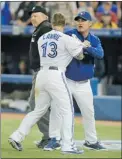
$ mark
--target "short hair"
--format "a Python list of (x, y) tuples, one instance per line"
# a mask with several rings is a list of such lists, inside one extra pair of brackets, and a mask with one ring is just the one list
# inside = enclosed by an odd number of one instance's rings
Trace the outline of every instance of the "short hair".
[(57, 26), (65, 26), (66, 20), (65, 21), (65, 16), (61, 13), (55, 13), (52, 18), (52, 25)]

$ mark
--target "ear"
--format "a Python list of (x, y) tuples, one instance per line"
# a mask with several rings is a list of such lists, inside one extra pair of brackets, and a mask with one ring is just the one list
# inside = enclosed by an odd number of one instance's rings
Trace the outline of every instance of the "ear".
[(93, 22), (91, 20), (89, 23), (90, 28), (93, 24)]

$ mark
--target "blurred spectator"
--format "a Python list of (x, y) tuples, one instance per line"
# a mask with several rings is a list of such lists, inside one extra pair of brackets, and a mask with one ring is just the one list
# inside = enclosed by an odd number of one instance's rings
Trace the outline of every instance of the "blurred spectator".
[[(29, 93), (31, 88), (31, 84), (16, 84), (6, 83), (2, 83), (2, 99), (9, 99), (18, 100), (16, 99), (23, 100), (27, 100), (29, 96)], [(19, 68), (17, 72), (17, 74), (21, 74), (25, 75), (30, 73), (27, 67), (27, 63), (23, 60), (22, 59), (19, 63)], [(2, 73), (10, 73), (7, 71), (9, 70), (4, 68), (7, 68), (2, 66), (4, 65), (0, 65), (3, 67), (1, 67), (2, 69)], [(6, 71), (8, 72), (5, 72)]]
[(117, 15), (113, 12), (111, 8), (112, 8), (113, 3), (111, 2), (105, 1), (107, 2), (103, 2), (103, 4), (98, 7), (96, 15), (99, 20), (101, 20), (101, 17), (103, 13), (107, 13), (105, 14), (110, 13), (112, 18), (112, 22), (116, 22), (114, 23), (118, 24), (118, 20)]
[(10, 6), (10, 2), (6, 2), (8, 1), (4, 2), (1, 2), (1, 24), (4, 25), (9, 25), (12, 19), (12, 18), (9, 6)]
[(10, 72), (8, 68), (7, 69), (7, 65), (4, 61), (4, 63), (1, 63), (1, 74), (9, 74)]
[(19, 67), (17, 73), (18, 74), (30, 74), (30, 71), (29, 71), (27, 63), (23, 60), (22, 59), (19, 63)]
[[(3, 99), (11, 99), (16, 100), (18, 99), (23, 100), (27, 100), (29, 96), (29, 93), (31, 88), (31, 84), (13, 84), (4, 82), (1, 84), (2, 98)], [(25, 75), (30, 73), (28, 67), (27, 68), (27, 63), (23, 60), (22, 59), (19, 63), (19, 68), (17, 72), (15, 73), (17, 74), (21, 74)], [(8, 74), (10, 73), (11, 74), (8, 69), (6, 63), (2, 63), (1, 66), (1, 73)]]
[(102, 2), (104, 3), (102, 4), (98, 7), (97, 12), (102, 13), (106, 11), (106, 10), (110, 11), (110, 9), (113, 13), (117, 14), (117, 5), (115, 4), (112, 3), (114, 2), (107, 1), (106, 2)]
[(49, 21), (51, 21), (51, 10), (50, 9), (52, 8), (48, 7), (47, 6), (48, 2), (46, 1), (36, 1), (35, 4), (37, 6), (41, 6), (45, 8), (48, 14)]
[(89, 5), (88, 7), (88, 4), (86, 2), (80, 1), (77, 3), (79, 4), (78, 13), (82, 12), (83, 11), (88, 11), (91, 15), (93, 20), (97, 20), (96, 19), (93, 8)]
[(92, 28), (95, 29), (108, 28), (114, 29), (118, 28), (117, 24), (113, 22), (112, 21), (111, 13), (103, 13), (101, 17), (101, 21), (99, 21), (93, 24)]
[(118, 26), (121, 27), (122, 27), (122, 1), (115, 2), (117, 3), (117, 12), (118, 22)]
[(92, 1), (90, 3), (89, 1), (91, 8), (92, 6), (95, 16), (96, 14), (99, 3), (99, 1)]
[(10, 1), (10, 9), (12, 17), (13, 20), (14, 18), (14, 14), (18, 8), (21, 2), (22, 1), (15, 1), (17, 2), (13, 1)]
[(28, 11), (32, 9), (35, 5), (35, 2), (31, 1), (25, 1), (21, 2), (18, 8), (14, 14), (14, 19), (16, 20), (16, 24), (22, 26), (30, 25), (31, 24), (30, 21), (30, 17), (28, 13)]
[(54, 2), (49, 2), (45, 3), (45, 7), (49, 9), (50, 11), (51, 17), (52, 19), (53, 14), (57, 13), (55, 12), (60, 12), (65, 15), (66, 19), (66, 25), (71, 25), (75, 22), (73, 21), (75, 14), (76, 16), (77, 10), (76, 2), (66, 2), (60, 1), (62, 2), (56, 1)]

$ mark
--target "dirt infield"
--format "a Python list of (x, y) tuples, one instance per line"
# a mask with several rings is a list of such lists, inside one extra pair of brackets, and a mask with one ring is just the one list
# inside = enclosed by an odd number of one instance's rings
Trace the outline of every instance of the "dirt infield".
[[(15, 120), (19, 119), (23, 119), (25, 115), (26, 114), (22, 114), (10, 113), (1, 113), (1, 118), (2, 120), (7, 119), (11, 119), (9, 120), (13, 119), (17, 119)], [(117, 121), (118, 122), (114, 121), (96, 121), (97, 124), (106, 125), (107, 125), (111, 126), (109, 125), (114, 126), (121, 126), (121, 122)], [(81, 117), (75, 117), (75, 121), (78, 123), (81, 123), (82, 119)]]

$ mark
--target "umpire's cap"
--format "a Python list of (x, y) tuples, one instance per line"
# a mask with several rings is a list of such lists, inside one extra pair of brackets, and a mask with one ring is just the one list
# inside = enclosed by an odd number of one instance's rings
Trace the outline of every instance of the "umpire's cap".
[(45, 8), (44, 8), (40, 6), (35, 6), (35, 8), (34, 6), (30, 12), (29, 10), (29, 14), (31, 17), (31, 14), (36, 12), (40, 12), (48, 16), (48, 14)]
[(79, 19), (83, 19), (87, 21), (87, 20), (92, 21), (92, 18), (89, 12), (83, 11), (79, 13), (74, 19), (76, 21)]

